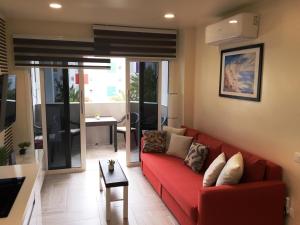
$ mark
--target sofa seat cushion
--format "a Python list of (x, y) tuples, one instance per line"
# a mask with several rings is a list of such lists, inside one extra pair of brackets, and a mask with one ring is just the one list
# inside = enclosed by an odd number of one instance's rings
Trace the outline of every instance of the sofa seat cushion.
[(174, 199), (186, 214), (195, 221), (197, 221), (198, 213), (198, 206), (199, 196), (202, 186), (203, 178), (203, 174), (198, 174), (192, 171), (189, 167), (184, 164), (183, 160), (175, 157), (163, 154), (159, 154), (143, 153), (142, 156), (143, 163), (153, 170), (157, 177), (160, 181), (163, 187), (171, 194)]

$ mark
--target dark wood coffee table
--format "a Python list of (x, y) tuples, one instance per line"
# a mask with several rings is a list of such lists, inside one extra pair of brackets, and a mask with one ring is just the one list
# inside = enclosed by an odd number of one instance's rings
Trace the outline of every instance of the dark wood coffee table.
[[(116, 161), (114, 166), (114, 170), (115, 171), (111, 172), (108, 169), (108, 162), (107, 158), (106, 160), (99, 160), (100, 182), (100, 191), (103, 192), (102, 179), (106, 188), (106, 218), (109, 222), (110, 218), (110, 211), (111, 202), (123, 200), (123, 218), (126, 219), (128, 218), (128, 186), (129, 184), (126, 176), (121, 166), (118, 161)], [(123, 199), (112, 200), (111, 197), (110, 189), (114, 187), (122, 187), (123, 185)]]

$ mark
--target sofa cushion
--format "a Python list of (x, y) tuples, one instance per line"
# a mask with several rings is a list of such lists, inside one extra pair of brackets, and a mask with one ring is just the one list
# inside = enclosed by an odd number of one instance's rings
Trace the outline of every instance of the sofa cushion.
[(239, 183), (242, 176), (243, 175), (244, 165), (242, 154), (239, 152), (231, 157), (227, 162), (225, 166), (221, 172), (217, 180), (216, 185), (217, 186), (228, 184), (230, 185), (233, 184), (237, 184)]
[(163, 126), (163, 131), (166, 131), (167, 132), (166, 137), (166, 149), (168, 149), (170, 143), (171, 135), (174, 134), (181, 135), (183, 136), (186, 130), (185, 128), (176, 128), (168, 126)]
[(175, 156), (180, 158), (184, 160), (187, 155), (187, 154), (192, 142), (192, 137), (183, 136), (174, 134), (172, 134), (168, 150), (167, 150), (166, 154)]
[(225, 153), (221, 153), (210, 165), (205, 172), (203, 180), (203, 186), (206, 187), (213, 186), (216, 182), (220, 174), (226, 163)]
[(166, 146), (166, 132), (162, 131), (148, 130), (150, 131), (147, 130), (143, 131), (143, 144), (142, 148), (143, 152), (153, 152), (160, 153), (165, 152)]
[(186, 126), (182, 125), (184, 126), (181, 126), (181, 127), (186, 129), (184, 135), (186, 136), (193, 137), (193, 140), (196, 140), (198, 136), (200, 133), (201, 132), (195, 129), (191, 128), (190, 128)]
[(202, 182), (203, 176), (199, 174), (192, 172), (190, 168), (185, 165), (181, 159), (163, 154), (142, 153), (143, 164), (146, 164), (148, 168), (151, 168), (156, 175), (160, 181), (162, 185), (172, 196), (185, 213), (190, 217), (196, 222), (198, 214), (197, 210), (198, 208), (198, 199), (200, 191), (202, 187)]
[(201, 171), (205, 161), (208, 155), (208, 147), (199, 143), (195, 143), (194, 141), (190, 147), (190, 148), (186, 157), (184, 161), (184, 163), (188, 166), (194, 171), (199, 173)]
[(225, 145), (222, 145), (222, 150), (225, 154), (228, 160), (232, 155), (233, 155), (237, 153), (237, 152), (241, 152), (242, 155), (244, 160), (244, 173), (241, 182), (251, 182), (260, 181), (264, 180), (264, 178), (266, 167), (266, 160), (263, 159), (257, 156), (247, 152), (240, 149), (227, 144), (223, 144)]
[(206, 145), (209, 149), (209, 154), (203, 168), (205, 171), (209, 166), (214, 160), (214, 159), (220, 155), (221, 151), (221, 149), (222, 141), (221, 141), (210, 136), (205, 134), (200, 134), (197, 138), (196, 142)]

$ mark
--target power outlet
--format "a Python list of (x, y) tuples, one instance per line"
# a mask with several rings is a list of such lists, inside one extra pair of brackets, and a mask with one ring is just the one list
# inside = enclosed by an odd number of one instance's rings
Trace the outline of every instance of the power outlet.
[(289, 216), (292, 218), (296, 217), (295, 216), (294, 208), (292, 206), (289, 210)]
[(295, 162), (300, 164), (300, 152), (295, 152), (294, 155), (294, 160)]
[(292, 206), (291, 199), (290, 197), (286, 197), (285, 208), (285, 213), (286, 215), (292, 217), (290, 218), (294, 218), (295, 212), (294, 213), (294, 208)]

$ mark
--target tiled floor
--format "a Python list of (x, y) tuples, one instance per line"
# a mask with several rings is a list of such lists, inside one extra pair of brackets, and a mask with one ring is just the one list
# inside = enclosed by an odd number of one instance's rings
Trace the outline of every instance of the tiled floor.
[[(103, 225), (110, 224), (115, 225), (119, 224), (142, 225), (176, 225), (178, 224), (172, 215), (165, 206), (151, 186), (142, 174), (139, 167), (129, 168), (125, 167), (125, 150), (120, 150), (115, 154), (111, 146), (104, 146), (100, 148), (89, 148), (87, 152), (87, 170), (82, 173), (55, 175), (50, 175), (46, 177), (42, 191), (43, 225)], [(107, 224), (105, 217), (105, 191), (100, 193), (99, 188), (98, 158), (116, 158), (121, 163), (129, 181), (129, 216), (128, 221), (122, 219), (123, 207), (121, 202), (116, 202), (112, 203), (112, 220)], [(118, 195), (122, 193), (120, 189), (116, 188), (113, 194)]]

